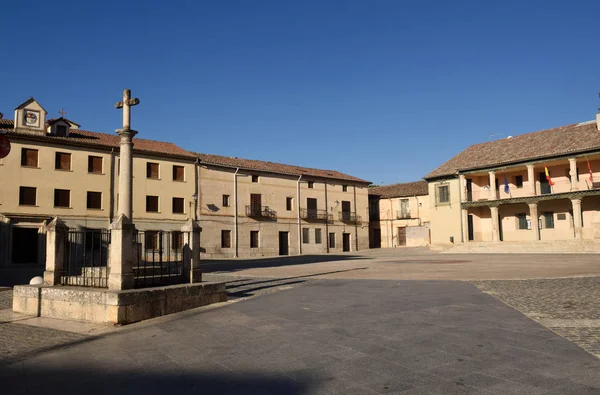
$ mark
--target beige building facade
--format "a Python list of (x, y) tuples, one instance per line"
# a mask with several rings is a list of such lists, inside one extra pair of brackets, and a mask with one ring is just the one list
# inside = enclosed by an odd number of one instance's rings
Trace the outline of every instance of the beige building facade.
[(410, 182), (369, 188), (370, 220), (370, 248), (376, 248), (416, 247), (430, 245), (430, 227), (428, 183), (424, 181)]
[[(254, 257), (294, 254), (333, 253), (368, 248), (367, 188), (369, 182), (338, 172), (194, 153), (170, 143), (143, 139), (143, 130), (133, 141), (133, 187), (132, 218), (139, 231), (179, 231), (189, 219), (198, 221), (203, 229), (201, 240), (202, 257), (209, 258)], [(108, 229), (118, 210), (119, 160), (119, 135), (84, 131), (78, 124), (65, 118), (47, 119), (47, 111), (32, 98), (15, 109), (14, 120), (0, 117), (0, 132), (10, 139), (11, 151), (0, 163), (0, 273), (18, 269), (27, 278), (37, 275), (45, 260), (45, 226), (53, 217), (60, 217), (69, 228), (85, 230)]]
[(432, 243), (441, 244), (480, 242), (523, 242), (581, 240), (600, 240), (600, 121), (596, 120), (561, 127), (471, 146), (425, 177), (429, 184)]

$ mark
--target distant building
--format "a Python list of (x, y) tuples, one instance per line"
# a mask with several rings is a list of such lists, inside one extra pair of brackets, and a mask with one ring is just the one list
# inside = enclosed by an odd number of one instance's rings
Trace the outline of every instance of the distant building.
[(429, 227), (429, 209), (428, 186), (427, 181), (416, 181), (418, 182), (403, 183), (369, 188), (370, 232), (370, 248), (387, 248), (409, 246), (424, 246), (430, 244)]
[(600, 239), (600, 114), (597, 120), (564, 126), (471, 146), (424, 177), (429, 184), (432, 243), (437, 244), (479, 242), (500, 242), (586, 240)]

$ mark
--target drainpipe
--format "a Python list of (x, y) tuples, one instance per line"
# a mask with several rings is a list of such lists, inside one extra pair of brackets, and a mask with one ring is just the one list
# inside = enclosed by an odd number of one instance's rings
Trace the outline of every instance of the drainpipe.
[(326, 180), (324, 184), (325, 188), (325, 202), (326, 220), (325, 224), (326, 228), (325, 236), (326, 240), (326, 252), (328, 253), (330, 252), (329, 241), (329, 235), (328, 228), (329, 222), (328, 217), (329, 213), (328, 202), (327, 185), (327, 182)]
[(236, 170), (234, 174), (234, 241), (235, 247), (234, 258), (238, 258), (238, 205), (237, 182), (237, 175), (239, 171), (240, 168), (236, 168)]
[(417, 209), (417, 217), (419, 226), (420, 228), (422, 224), (420, 216), (419, 203), (418, 197), (415, 195), (414, 194), (415, 201), (416, 199)]
[(194, 213), (195, 221), (198, 221), (199, 217), (199, 209), (201, 206), (201, 201), (200, 180), (199, 182), (200, 174), (199, 176), (200, 168), (200, 162), (199, 158), (196, 158), (195, 165), (195, 186), (196, 198), (194, 204), (195, 202)]
[(114, 147), (110, 153), (110, 162), (109, 167), (110, 171), (109, 182), (110, 182), (109, 189), (109, 224), (108, 228), (110, 228), (110, 223), (112, 223), (114, 217), (113, 212), (114, 214), (114, 200), (115, 196), (114, 195), (115, 172)]
[(462, 205), (462, 194), (463, 186), (461, 180), (461, 179), (464, 180), (464, 177), (459, 176), (459, 213), (460, 219), (461, 237), (462, 243), (466, 243), (467, 242), (464, 238), (464, 232), (463, 230), (465, 225), (463, 224)]
[(355, 219), (355, 251), (359, 251), (358, 231), (358, 221), (357, 214), (358, 212), (356, 194), (356, 185), (354, 185), (353, 188), (354, 199)]
[(297, 210), (298, 232), (298, 255), (302, 255), (302, 242), (301, 238), (302, 234), (301, 229), (300, 205), (300, 182), (302, 178), (302, 175), (300, 175), (297, 181)]
[(390, 225), (390, 241), (389, 246), (390, 248), (394, 247), (393, 244), (393, 210), (394, 212), (392, 198), (389, 198), (390, 202), (390, 219), (389, 217)]

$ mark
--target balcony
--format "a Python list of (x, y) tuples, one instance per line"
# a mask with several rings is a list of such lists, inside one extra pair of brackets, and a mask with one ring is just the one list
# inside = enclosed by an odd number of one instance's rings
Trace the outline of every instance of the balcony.
[(246, 205), (246, 216), (250, 217), (259, 218), (275, 219), (277, 216), (277, 212), (272, 209), (268, 206), (258, 206)]
[(397, 211), (396, 215), (396, 219), (399, 220), (407, 220), (412, 219), (410, 212), (407, 212)]
[(356, 216), (356, 212), (340, 212), (339, 215), (339, 220), (343, 222), (350, 223), (360, 223), (361, 221), (361, 217), (357, 215)]
[(309, 221), (333, 221), (333, 216), (327, 213), (327, 210), (321, 209), (307, 209), (304, 208), (300, 209), (300, 218)]

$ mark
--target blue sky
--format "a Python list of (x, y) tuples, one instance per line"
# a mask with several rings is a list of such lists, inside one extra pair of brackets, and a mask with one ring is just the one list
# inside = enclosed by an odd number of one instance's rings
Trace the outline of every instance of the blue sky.
[(33, 95), (55, 117), (61, 107), (86, 130), (112, 132), (120, 126), (122, 116), (113, 106), (126, 86), (142, 101), (133, 111), (132, 127), (140, 131), (139, 137), (170, 141), (194, 151), (339, 170), (379, 184), (417, 180), (467, 146), (497, 138), (593, 119), (600, 104), (600, 37), (598, 1), (353, 1), (218, 0), (211, 1), (163, 2), (131, 1), (16, 2), (3, 3), (0, 41), (5, 52), (0, 69), (1, 82), (0, 111), (10, 118), (15, 107)]

